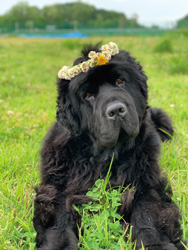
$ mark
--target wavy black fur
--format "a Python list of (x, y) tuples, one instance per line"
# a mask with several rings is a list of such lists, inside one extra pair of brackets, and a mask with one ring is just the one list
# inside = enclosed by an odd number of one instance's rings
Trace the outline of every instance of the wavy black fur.
[[(177, 206), (172, 202), (172, 191), (161, 171), (158, 162), (160, 151), (160, 142), (171, 138), (168, 134), (173, 134), (173, 129), (169, 118), (161, 109), (149, 108), (147, 101), (148, 91), (146, 82), (147, 78), (142, 69), (141, 65), (125, 51), (120, 51), (120, 53), (114, 56), (108, 64), (91, 68), (87, 73), (81, 73), (71, 81), (58, 79), (57, 120), (48, 133), (41, 152), (41, 184), (36, 190), (34, 218), (34, 226), (37, 232), (36, 243), (38, 250), (77, 250), (78, 236), (77, 224), (80, 220), (72, 205), (86, 203), (91, 200), (86, 195), (87, 190), (92, 187), (97, 178), (106, 176), (113, 152), (115, 156), (110, 181), (112, 188), (121, 185), (129, 187), (122, 198), (122, 205), (119, 209), (119, 213), (123, 216), (124, 221), (133, 225), (133, 234), (132, 241), (137, 240), (137, 250), (143, 245), (150, 250), (181, 250), (185, 249), (181, 243), (182, 233), (179, 221), (181, 217)], [(88, 59), (87, 55), (90, 50), (98, 50), (98, 45), (93, 47), (89, 46), (83, 50), (83, 57), (77, 59), (73, 64), (77, 64)], [(134, 194), (129, 190), (134, 187)], [(91, 96), (86, 95), (88, 92)]]

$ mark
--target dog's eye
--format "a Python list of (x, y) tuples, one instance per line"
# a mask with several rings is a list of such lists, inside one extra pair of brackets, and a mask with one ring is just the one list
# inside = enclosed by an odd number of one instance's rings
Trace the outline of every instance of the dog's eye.
[(125, 81), (121, 79), (117, 79), (116, 84), (118, 86), (120, 86), (124, 84), (125, 82)]
[(92, 94), (88, 92), (87, 94), (86, 92), (85, 98), (88, 99), (93, 96), (92, 95)]

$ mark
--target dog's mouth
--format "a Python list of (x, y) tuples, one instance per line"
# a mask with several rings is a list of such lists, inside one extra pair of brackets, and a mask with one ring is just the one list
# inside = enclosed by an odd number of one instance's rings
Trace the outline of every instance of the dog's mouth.
[(119, 134), (118, 141), (121, 141), (119, 142), (123, 141), (124, 142), (129, 140), (133, 137), (131, 136), (129, 136), (126, 131), (122, 128), (120, 128), (120, 133)]
[(137, 136), (139, 132), (139, 126), (135, 126), (137, 127), (135, 129), (134, 126), (121, 126), (117, 127), (112, 126), (111, 128), (106, 128), (106, 130), (101, 133), (98, 139), (100, 143), (101, 146), (105, 148), (112, 148), (116, 146), (118, 144), (122, 144), (128, 142)]

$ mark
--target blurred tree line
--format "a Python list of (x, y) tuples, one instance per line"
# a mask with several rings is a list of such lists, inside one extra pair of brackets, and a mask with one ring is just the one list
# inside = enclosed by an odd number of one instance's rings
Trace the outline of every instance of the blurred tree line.
[(187, 14), (184, 18), (180, 19), (177, 23), (177, 28), (187, 28), (188, 26), (188, 16)]
[(20, 2), (12, 7), (8, 12), (0, 16), (0, 24), (2, 29), (2, 24), (12, 26), (19, 25), (19, 28), (45, 28), (46, 24), (50, 25), (54, 25), (58, 29), (97, 28), (137, 28), (142, 26), (137, 23), (137, 18), (128, 19), (124, 13), (120, 13), (113, 11), (108, 11), (101, 9), (97, 9), (93, 6), (89, 4), (83, 3), (81, 1), (77, 1), (77, 2), (61, 4), (57, 4), (46, 6), (41, 9), (35, 6), (31, 6), (26, 2)]

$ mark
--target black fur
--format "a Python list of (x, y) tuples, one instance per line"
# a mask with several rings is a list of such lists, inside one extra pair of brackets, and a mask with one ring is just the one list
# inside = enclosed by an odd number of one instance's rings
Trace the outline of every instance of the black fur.
[[(141, 65), (125, 51), (121, 51), (105, 65), (92, 67), (87, 73), (81, 73), (70, 81), (66, 80), (58, 80), (57, 120), (46, 136), (41, 153), (41, 184), (36, 190), (34, 218), (34, 225), (37, 232), (36, 243), (39, 250), (76, 250), (78, 239), (77, 223), (79, 219), (72, 205), (90, 202), (90, 198), (85, 195), (88, 189), (92, 187), (97, 178), (106, 176), (113, 153), (115, 157), (113, 162), (110, 183), (112, 187), (123, 185), (130, 188), (134, 187), (134, 197), (128, 188), (122, 199), (122, 206), (118, 209), (125, 221), (133, 226), (133, 234), (132, 241), (137, 240), (137, 250), (144, 244), (148, 250), (185, 250), (181, 243), (182, 233), (179, 222), (180, 216), (178, 208), (172, 201), (172, 191), (167, 183), (167, 179), (162, 175), (158, 162), (158, 157), (160, 153), (160, 141), (168, 140), (174, 131), (167, 115), (160, 109), (149, 107), (147, 101), (148, 96), (147, 83), (147, 78), (142, 69)], [(83, 49), (83, 57), (77, 59), (74, 64), (78, 64), (83, 61), (88, 60), (87, 54), (91, 50), (99, 51), (98, 46)], [(86, 95), (88, 92), (92, 96)]]

